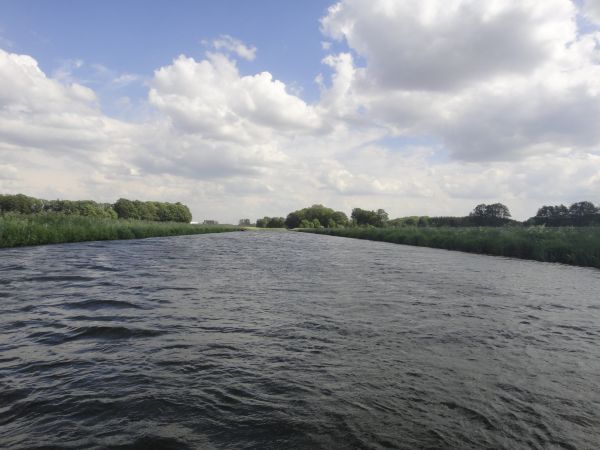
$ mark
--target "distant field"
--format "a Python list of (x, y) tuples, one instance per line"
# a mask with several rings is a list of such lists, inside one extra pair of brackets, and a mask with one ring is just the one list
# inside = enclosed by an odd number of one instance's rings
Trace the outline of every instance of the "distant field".
[(234, 231), (239, 231), (243, 228), (227, 225), (199, 225), (176, 222), (156, 222), (133, 220), (111, 219), (87, 217), (75, 215), (51, 214), (21, 215), (17, 214), (0, 215), (0, 247), (12, 247), (86, 241), (128, 239), (136, 239), (152, 237), (214, 233)]
[(531, 227), (431, 228), (405, 227), (407, 228), (348, 228), (326, 229), (301, 229), (297, 231), (337, 236), (444, 249), (549, 262), (555, 262), (574, 265), (600, 268), (600, 227), (573, 227), (553, 228)]

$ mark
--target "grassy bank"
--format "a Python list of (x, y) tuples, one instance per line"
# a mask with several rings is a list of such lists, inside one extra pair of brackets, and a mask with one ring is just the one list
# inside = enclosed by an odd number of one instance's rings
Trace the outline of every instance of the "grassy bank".
[(444, 249), (549, 262), (556, 262), (573, 265), (600, 268), (600, 227), (562, 228), (524, 227), (484, 228), (428, 228), (409, 227), (405, 228), (349, 228), (327, 229), (302, 229), (298, 231), (410, 245)]
[(125, 239), (136, 239), (152, 237), (214, 233), (242, 230), (241, 228), (224, 225), (194, 225), (185, 223), (169, 222), (156, 222), (132, 220), (94, 218), (74, 215), (50, 214), (24, 215), (14, 214), (0, 215), (0, 248), (85, 241)]

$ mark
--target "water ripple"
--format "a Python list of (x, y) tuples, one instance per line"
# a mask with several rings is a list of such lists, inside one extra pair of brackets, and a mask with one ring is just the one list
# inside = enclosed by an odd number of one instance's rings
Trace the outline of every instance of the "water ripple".
[(598, 298), (600, 279), (596, 270), (306, 234), (246, 232), (114, 242), (87, 243), (0, 250), (0, 447), (14, 449), (385, 448), (561, 448), (600, 448), (600, 308)]

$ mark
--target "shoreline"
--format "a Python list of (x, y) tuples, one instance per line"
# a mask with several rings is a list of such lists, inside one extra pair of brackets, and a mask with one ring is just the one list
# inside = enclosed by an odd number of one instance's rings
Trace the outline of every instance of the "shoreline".
[(458, 251), (469, 253), (554, 263), (560, 263), (574, 266), (600, 268), (600, 227), (563, 228), (517, 227), (494, 228), (490, 227), (472, 228), (427, 228), (407, 227), (405, 228), (372, 228), (296, 229), (300, 232), (376, 241), (407, 245)]
[(13, 248), (31, 246), (81, 242), (140, 239), (155, 237), (163, 237), (241, 231), (243, 227), (238, 227), (227, 225), (201, 225), (177, 222), (160, 222), (120, 219), (109, 219), (70, 215), (12, 215), (10, 216), (0, 216), (0, 248)]

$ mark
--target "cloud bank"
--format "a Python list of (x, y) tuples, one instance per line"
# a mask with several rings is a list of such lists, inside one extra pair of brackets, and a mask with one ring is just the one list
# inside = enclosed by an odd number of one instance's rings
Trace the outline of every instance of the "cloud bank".
[[(324, 46), (323, 72), (315, 77), (322, 95), (310, 104), (267, 71), (242, 74), (235, 59), (255, 60), (257, 50), (226, 34), (216, 39), (202, 60), (182, 55), (147, 75), (146, 115), (132, 122), (108, 116), (101, 108), (99, 94), (63, 71), (45, 75), (33, 57), (0, 50), (0, 190), (48, 197), (114, 199), (123, 196), (190, 203), (195, 219), (213, 218), (229, 221), (266, 214), (277, 215), (317, 202), (348, 211), (351, 207), (386, 208), (391, 216), (465, 214), (479, 201), (503, 201), (517, 217), (529, 217), (540, 204), (600, 199), (600, 112), (599, 31), (578, 29), (578, 18), (598, 22), (599, 2), (587, 0), (580, 9), (568, 0), (529, 1), (409, 0), (403, 2), (344, 0), (331, 6), (320, 21), (324, 41), (337, 43)], [(139, 77), (125, 74), (111, 77), (125, 86)]]

